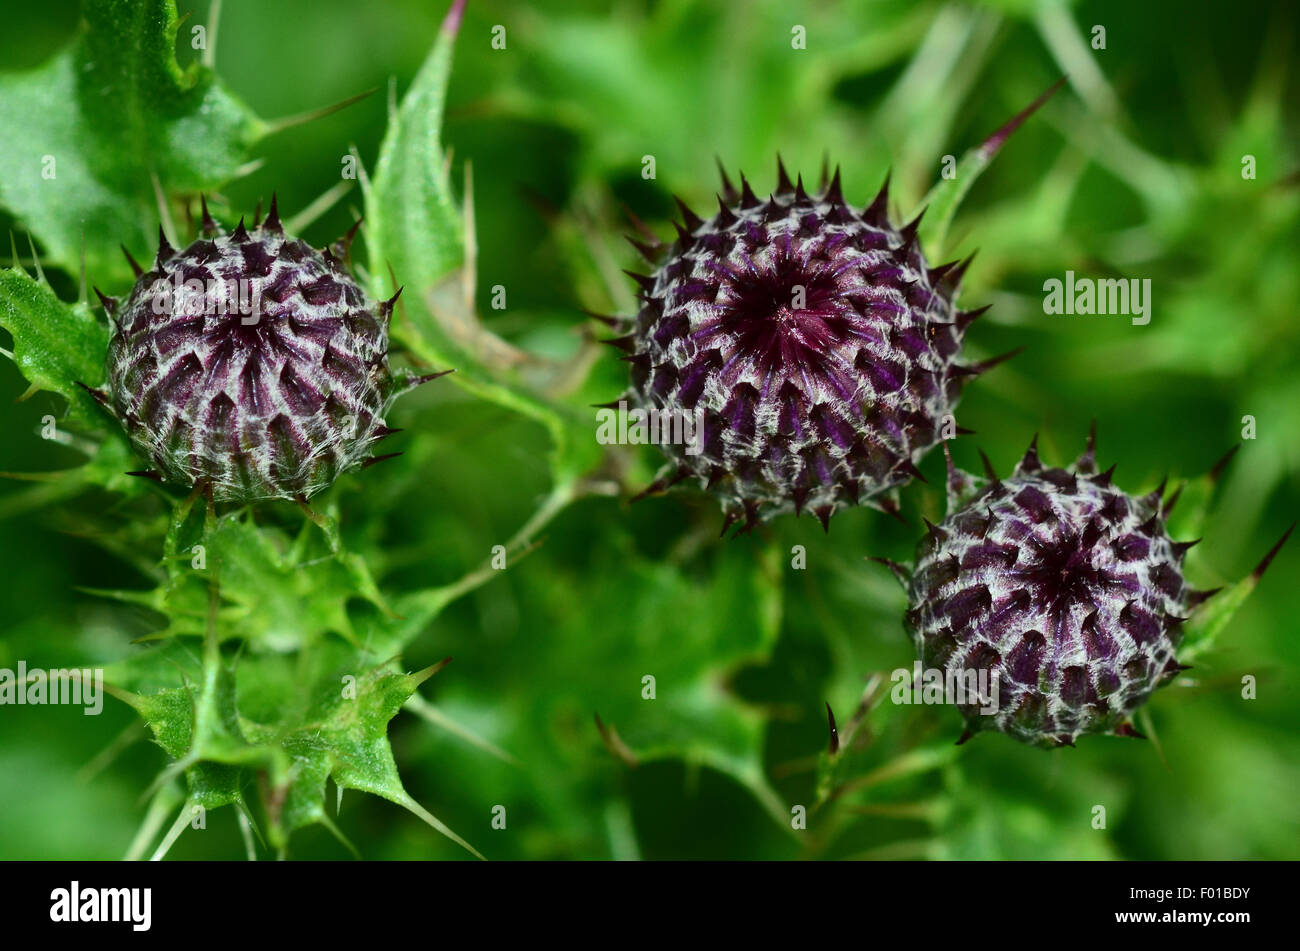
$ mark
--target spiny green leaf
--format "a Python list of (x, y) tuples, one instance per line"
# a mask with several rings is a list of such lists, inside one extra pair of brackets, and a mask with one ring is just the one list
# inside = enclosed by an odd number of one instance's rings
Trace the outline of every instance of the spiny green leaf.
[[(1174, 509), (1166, 518), (1166, 528), (1172, 538), (1185, 539), (1202, 536), (1222, 473), (1241, 447), (1237, 446), (1224, 455), (1210, 470), (1187, 482), (1176, 490), (1179, 494)], [(1170, 504), (1167, 497), (1164, 504)]]
[(0, 323), (14, 338), (14, 361), (28, 381), (36, 388), (57, 393), (67, 399), (70, 418), (81, 424), (92, 424), (103, 420), (94, 400), (79, 384), (94, 387), (102, 383), (109, 332), (107, 326), (97, 320), (86, 303), (66, 304), (58, 298), (48, 284), (41, 282), (18, 269), (0, 270)]
[(68, 270), (76, 269), (84, 243), (87, 270), (102, 287), (130, 278), (118, 245), (122, 243), (139, 255), (155, 246), (158, 212), (154, 178), (167, 194), (213, 189), (234, 177), (248, 158), (248, 149), (267, 127), (223, 86), (211, 70), (195, 62), (183, 70), (176, 61), (175, 46), (178, 22), (174, 0), (88, 0), (83, 5), (85, 28), (78, 40), (33, 72), (0, 77), (0, 128), (5, 129), (5, 148), (0, 151), (0, 203), (12, 211), (41, 242), (49, 261)]
[(444, 22), (434, 46), (392, 119), (382, 144), (372, 189), (367, 199), (367, 238), (370, 248), (371, 270), (381, 282), (386, 280), (387, 267), (391, 265), (401, 280), (428, 292), (438, 280), (463, 263), (465, 249), (460, 215), (452, 195), (448, 169), (440, 139), (443, 109), (454, 44), (464, 3), (457, 0)]
[(385, 299), (403, 288), (402, 302), (393, 328), (394, 336), (421, 360), (441, 368), (455, 368), (452, 380), (469, 391), (536, 420), (546, 426), (555, 444), (553, 466), (557, 481), (571, 479), (594, 464), (600, 453), (585, 418), (540, 399), (516, 378), (518, 366), (533, 362), (532, 358), (489, 332), (475, 315), (473, 300), (473, 258), (467, 245), (467, 228), (473, 226), (468, 209), (473, 194), (466, 194), (467, 211), (463, 216), (453, 197), (447, 160), (440, 138), (444, 102), (454, 43), (464, 6), (463, 0), (455, 0), (429, 55), (391, 120), (381, 148), (372, 184), (366, 190), (367, 239), (374, 294)]
[[(292, 541), (272, 525), (259, 526), (249, 511), (223, 518), (200, 532), (177, 525), (166, 546), (171, 553), (166, 559), (167, 581), (154, 590), (138, 592), (110, 592), (107, 596), (148, 604), (168, 616), (168, 625), (145, 640), (202, 635), (207, 627), (210, 585), (214, 576), (220, 581), (220, 607), (217, 615), (224, 637), (239, 637), (263, 649), (286, 650), (309, 647), (331, 633), (356, 643), (357, 638), (346, 607), (353, 598), (368, 601), (382, 614), (388, 610), (363, 559), (354, 553), (328, 551), (322, 539), (314, 545)], [(319, 539), (317, 529), (308, 523), (307, 529)]]
[[(487, 661), (498, 683), (528, 686), (487, 697), (465, 693), (459, 677), (439, 685), (439, 703), (480, 715), (493, 726), (481, 737), (521, 756), (519, 766), (488, 759), (480, 750), (460, 742), (440, 749), (438, 770), (452, 763), (479, 797), (494, 796), (493, 802), (529, 801), (554, 841), (592, 833), (591, 823), (599, 829), (599, 812), (591, 806), (593, 770), (616, 776), (627, 767), (594, 722), (597, 714), (607, 736), (614, 731), (638, 764), (675, 760), (720, 771), (740, 783), (774, 819), (773, 834), (790, 833), (789, 806), (775, 793), (764, 771), (765, 718), (761, 709), (745, 704), (730, 687), (732, 676), (746, 665), (768, 662), (781, 625), (782, 599), (777, 551), (756, 552), (738, 545), (713, 551), (691, 566), (645, 558), (632, 540), (593, 536), (592, 561), (601, 565), (603, 583), (592, 588), (587, 569), (556, 563), (531, 562), (516, 575), (515, 586), (533, 607), (528, 628)], [(574, 622), (575, 614), (600, 620), (595, 629)], [(465, 663), (483, 664), (467, 644)], [(563, 781), (536, 785), (542, 776), (563, 777)], [(460, 643), (447, 645), (462, 664)], [(474, 684), (474, 668), (465, 672), (464, 683)], [(544, 685), (567, 684), (558, 691)]]
[(1214, 646), (1217, 637), (1256, 587), (1268, 566), (1297, 526), (1293, 523), (1250, 575), (1215, 596), (1185, 624), (1184, 642), (1178, 656), (1181, 661), (1190, 660)]
[(1060, 88), (1065, 81), (1062, 77), (1028, 106), (977, 147), (966, 153), (958, 164), (952, 178), (946, 178), (934, 186), (920, 204), (927, 214), (919, 231), (923, 246), (930, 254), (933, 261), (941, 258), (947, 233), (956, 212), (976, 180), (996, 155), (1011, 134)]
[[(336, 832), (325, 811), (326, 782), (332, 777), (339, 787), (369, 792), (403, 806), (474, 854), (480, 854), (410, 798), (401, 783), (387, 735), (387, 725), (431, 671), (400, 674), (336, 639), (295, 655), (246, 653), (236, 663), (217, 653), (211, 640), (201, 662), (178, 641), (145, 651), (105, 671), (113, 693), (138, 711), (172, 761), (156, 783), (162, 789), (175, 774), (185, 773), (190, 803), (209, 808), (243, 804), (246, 789), (260, 788), (271, 824), (270, 842), (283, 851), (294, 831), (317, 822)], [(159, 681), (174, 684), (157, 689)], [(131, 692), (131, 686), (152, 692)]]

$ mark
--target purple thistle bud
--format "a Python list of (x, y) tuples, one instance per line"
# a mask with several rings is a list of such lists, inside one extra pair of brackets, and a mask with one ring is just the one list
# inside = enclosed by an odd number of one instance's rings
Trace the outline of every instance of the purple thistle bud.
[(698, 419), (703, 431), (694, 448), (665, 442), (669, 465), (648, 491), (656, 491), (688, 478), (722, 498), (728, 527), (743, 518), (746, 530), (774, 514), (809, 509), (826, 525), (836, 510), (860, 503), (895, 513), (894, 490), (919, 475), (915, 463), (945, 435), (964, 382), (992, 364), (965, 367), (956, 363), (966, 329), (980, 312), (959, 312), (953, 304), (966, 264), (929, 267), (917, 242), (918, 219), (899, 231), (887, 218), (888, 181), (871, 204), (859, 212), (844, 202), (838, 170), (818, 198), (811, 195), (778, 164), (778, 191), (760, 202), (743, 176), (737, 191), (724, 174), (718, 213), (706, 221), (681, 204), (684, 222), (670, 247), (633, 242), (656, 267), (649, 276), (638, 275), (640, 310), (625, 334), (612, 340), (631, 367), (630, 403), (643, 410)]
[(242, 502), (272, 498), (307, 498), (330, 485), (342, 472), (369, 462), (374, 443), (392, 433), (383, 417), (404, 386), (394, 381), (388, 366), (388, 330), (393, 301), (375, 304), (330, 251), (321, 252), (284, 233), (273, 198), (267, 219), (249, 230), (242, 219), (235, 231), (225, 235), (203, 203), (201, 237), (179, 252), (162, 237), (155, 261), (122, 302), (104, 299), (113, 324), (107, 359), (107, 393), (100, 396), (123, 425), (136, 449), (157, 467), (148, 474), (169, 483), (203, 488), (216, 500)]
[(957, 703), (967, 722), (963, 740), (981, 730), (996, 730), (1039, 746), (1072, 745), (1081, 734), (1136, 735), (1128, 716), (1182, 669), (1175, 656), (1188, 615), (1213, 592), (1194, 591), (1186, 582), (1181, 564), (1189, 543), (1176, 542), (1166, 533), (1163, 488), (1140, 498), (1112, 486), (1111, 469), (1098, 474), (1091, 436), (1087, 451), (1068, 469), (1044, 467), (1037, 454), (1036, 439), (1009, 478), (977, 478), (949, 466), (949, 515), (938, 525), (930, 525), (907, 585), (909, 604), (906, 620), (924, 666), (971, 683), (970, 672), (986, 673), (987, 694)]

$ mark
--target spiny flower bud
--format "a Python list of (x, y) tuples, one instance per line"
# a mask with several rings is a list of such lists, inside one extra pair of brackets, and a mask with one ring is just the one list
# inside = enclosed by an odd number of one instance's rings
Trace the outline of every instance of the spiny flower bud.
[(986, 458), (987, 480), (955, 470), (949, 457), (949, 514), (938, 526), (929, 523), (907, 586), (909, 602), (906, 620), (923, 664), (970, 684), (969, 672), (987, 674), (981, 694), (958, 702), (968, 725), (962, 740), (981, 730), (996, 730), (1040, 746), (1072, 745), (1082, 733), (1137, 735), (1128, 716), (1183, 668), (1175, 657), (1189, 613), (1215, 592), (1192, 590), (1183, 575), (1183, 556), (1195, 542), (1175, 542), (1168, 534), (1164, 523), (1178, 496), (1164, 500), (1164, 484), (1147, 496), (1134, 497), (1110, 484), (1113, 468), (1098, 474), (1091, 435), (1086, 452), (1068, 469), (1044, 467), (1033, 442), (1009, 478), (998, 480)]
[(211, 219), (204, 202), (202, 236), (179, 252), (162, 237), (153, 267), (146, 273), (129, 257), (138, 279), (124, 302), (99, 295), (113, 322), (106, 369), (107, 392), (94, 394), (121, 422), (135, 447), (157, 468), (140, 474), (207, 491), (216, 500), (243, 502), (273, 498), (305, 499), (331, 484), (341, 472), (388, 457), (371, 457), (373, 444), (392, 433), (383, 418), (397, 394), (429, 377), (395, 381), (388, 368), (388, 325), (396, 297), (376, 306), (342, 264), (356, 228), (332, 248), (320, 251), (284, 233), (273, 198), (268, 218), (250, 231), (242, 222), (228, 235)]
[(844, 201), (838, 170), (818, 198), (790, 179), (778, 161), (778, 188), (766, 201), (759, 201), (742, 175), (738, 192), (725, 175), (717, 213), (705, 221), (679, 201), (684, 220), (672, 245), (634, 243), (656, 267), (649, 276), (638, 275), (640, 310), (624, 336), (608, 341), (624, 350), (631, 367), (631, 392), (623, 398), (643, 411), (698, 420), (703, 429), (694, 446), (664, 443), (670, 462), (647, 493), (690, 478), (722, 498), (726, 529), (743, 517), (745, 531), (774, 514), (809, 509), (826, 525), (835, 511), (859, 503), (896, 513), (895, 489), (918, 475), (915, 463), (937, 442), (958, 432), (952, 417), (964, 381), (999, 361), (965, 367), (956, 361), (967, 327), (983, 311), (958, 311), (953, 302), (968, 261), (929, 268), (916, 238), (920, 217), (898, 231), (887, 218), (888, 181), (868, 207), (859, 212)]

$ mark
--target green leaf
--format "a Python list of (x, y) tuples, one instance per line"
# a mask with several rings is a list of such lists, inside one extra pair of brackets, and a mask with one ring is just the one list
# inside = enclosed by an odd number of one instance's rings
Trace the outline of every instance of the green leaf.
[[(528, 623), (488, 654), (456, 639), (453, 624), (439, 625), (440, 647), (455, 655), (457, 675), (439, 683), (435, 703), (457, 721), (478, 724), (476, 735), (519, 759), (517, 764), (488, 758), (479, 747), (455, 738), (429, 757), (431, 774), (449, 770), (461, 778), (457, 792), (467, 802), (527, 802), (528, 821), (539, 837), (532, 854), (570, 854), (577, 841), (601, 850), (601, 808), (619, 788), (630, 757), (640, 768), (670, 760), (719, 771), (737, 781), (774, 820), (769, 829), (775, 841), (790, 834), (789, 808), (772, 787), (764, 771), (765, 714), (738, 697), (730, 682), (745, 665), (769, 661), (781, 623), (780, 559), (777, 550), (757, 551), (742, 545), (722, 546), (689, 564), (644, 557), (631, 539), (616, 533), (616, 538), (592, 536), (591, 566), (566, 564), (537, 553), (518, 569), (517, 591), (530, 612)], [(461, 636), (483, 642), (478, 628)]]
[(1213, 647), (1218, 636), (1257, 586), (1269, 565), (1287, 541), (1296, 527), (1294, 522), (1248, 576), (1215, 596), (1184, 625), (1184, 640), (1178, 656), (1180, 661), (1191, 660)]
[(224, 637), (238, 637), (259, 648), (284, 651), (311, 647), (332, 633), (354, 643), (358, 640), (347, 610), (349, 602), (367, 601), (380, 615), (388, 611), (362, 557), (344, 550), (331, 551), (315, 525), (305, 520), (298, 537), (292, 539), (273, 525), (258, 525), (249, 510), (221, 518), (198, 533), (186, 529), (187, 513), (181, 510), (165, 545), (167, 582), (149, 591), (93, 591), (123, 602), (143, 604), (167, 616), (167, 626), (140, 640), (155, 641), (184, 636), (202, 636), (208, 626), (210, 587), (215, 578), (219, 584), (218, 622)]
[(976, 180), (988, 166), (1009, 137), (1064, 84), (1063, 77), (977, 147), (967, 152), (958, 164), (952, 178), (946, 178), (934, 186), (920, 204), (926, 215), (920, 230), (920, 236), (924, 247), (934, 260), (941, 260), (947, 233), (956, 212)]
[[(1180, 662), (1190, 661), (1213, 648), (1219, 636), (1259, 583), (1264, 571), (1292, 533), (1289, 529), (1251, 574), (1219, 591), (1195, 611), (1184, 625), (1184, 637), (1178, 655)], [(1167, 519), (1166, 528), (1172, 537), (1184, 540), (1200, 538), (1206, 529), (1212, 509), (1215, 505), (1222, 476), (1240, 447), (1234, 447), (1210, 470), (1178, 487), (1177, 505)], [(1199, 549), (1193, 549), (1192, 560), (1200, 562)]]
[(368, 792), (403, 806), (474, 855), (481, 855), (409, 796), (399, 778), (387, 734), (388, 723), (435, 668), (413, 674), (397, 672), (336, 639), (293, 656), (282, 654), (243, 654), (236, 663), (222, 656), (209, 638), (201, 662), (176, 642), (143, 652), (105, 671), (113, 693), (138, 711), (171, 761), (154, 785), (163, 790), (178, 773), (184, 773), (189, 791), (186, 809), (198, 804), (209, 810), (228, 804), (246, 808), (243, 791), (263, 785), (270, 844), (283, 854), (294, 831), (319, 823), (339, 835), (325, 810), (326, 783), (331, 777), (339, 787)]
[(55, 392), (67, 399), (70, 418), (81, 424), (94, 424), (103, 419), (93, 398), (79, 384), (94, 387), (102, 382), (109, 334), (108, 327), (96, 319), (87, 303), (67, 304), (58, 298), (48, 284), (35, 279), (19, 269), (0, 270), (0, 324), (13, 336), (15, 364), (35, 389)]
[(457, 2), (446, 18), (431, 51), (391, 121), (382, 144), (372, 186), (367, 197), (367, 232), (372, 272), (383, 282), (389, 265), (406, 282), (427, 292), (442, 278), (463, 262), (465, 251), (461, 217), (451, 192), (449, 172), (440, 139), (445, 94), (463, 2)]
[(393, 324), (393, 336), (424, 362), (439, 368), (455, 368), (454, 381), (472, 393), (537, 420), (547, 428), (554, 442), (553, 469), (557, 482), (569, 481), (593, 465), (600, 456), (590, 419), (542, 400), (519, 377), (517, 367), (541, 362), (497, 337), (481, 325), (473, 306), (474, 263), (467, 238), (472, 212), (468, 207), (464, 216), (456, 206), (440, 134), (447, 81), (464, 2), (456, 0), (442, 25), (436, 42), (387, 128), (372, 183), (365, 190), (367, 241), (374, 294), (383, 299), (403, 289), (400, 308)]
[(82, 5), (86, 23), (82, 36), (46, 64), (29, 73), (0, 77), (0, 127), (5, 130), (5, 148), (0, 151), (0, 201), (42, 242), (47, 260), (67, 270), (76, 270), (84, 241), (87, 270), (101, 286), (131, 279), (118, 243), (141, 255), (156, 246), (158, 210), (154, 178), (166, 194), (214, 189), (234, 177), (248, 158), (249, 146), (266, 132), (266, 126), (221, 84), (213, 71), (195, 62), (183, 70), (176, 60), (177, 15), (174, 0), (88, 0)]

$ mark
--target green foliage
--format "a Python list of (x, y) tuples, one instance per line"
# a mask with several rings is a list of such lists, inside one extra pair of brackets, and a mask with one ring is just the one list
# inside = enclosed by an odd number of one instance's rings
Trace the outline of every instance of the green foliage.
[[(389, 722), (435, 669), (407, 674), (369, 663), (362, 653), (334, 641), (289, 662), (281, 655), (264, 655), (227, 662), (209, 645), (201, 667), (185, 649), (159, 648), (185, 674), (186, 684), (137, 695), (115, 685), (112, 691), (135, 708), (173, 762), (155, 784), (162, 787), (183, 772), (188, 790), (176, 827), (191, 822), (194, 806), (209, 810), (232, 804), (248, 814), (247, 794), (257, 789), (266, 810), (269, 845), (283, 854), (293, 831), (318, 823), (338, 834), (325, 809), (326, 784), (367, 792), (400, 804), (470, 851), (477, 852), (413, 800), (402, 786), (387, 735)], [(107, 673), (117, 683), (131, 683), (141, 676), (130, 661)], [(143, 676), (147, 681), (159, 658), (150, 656)]]
[(465, 243), (461, 218), (452, 195), (448, 163), (440, 142), (445, 92), (450, 73), (455, 36), (459, 26), (458, 19), (445, 21), (434, 47), (390, 121), (380, 152), (373, 184), (366, 195), (368, 219), (367, 240), (378, 292), (396, 292), (387, 272), (390, 268), (412, 284), (422, 305), (419, 311), (426, 316), (431, 308), (426, 299), (438, 282), (464, 263)]
[(130, 277), (118, 245), (126, 245), (140, 257), (156, 246), (158, 187), (170, 194), (213, 190), (233, 178), (248, 159), (249, 148), (267, 130), (257, 117), (222, 85), (212, 70), (195, 62), (183, 70), (176, 61), (177, 16), (174, 0), (88, 0), (84, 7), (85, 27), (78, 39), (43, 66), (31, 72), (0, 78), (0, 126), (6, 130), (6, 148), (0, 152), (0, 201), (40, 240), (49, 263), (75, 271), (84, 249), (86, 269), (101, 283), (112, 283)]
[(73, 421), (85, 425), (98, 418), (98, 407), (83, 387), (96, 387), (102, 382), (109, 329), (97, 319), (84, 301), (70, 307), (60, 301), (49, 286), (16, 269), (0, 270), (0, 325), (11, 334), (14, 341), (14, 361), (33, 389), (55, 392), (68, 402), (69, 414)]
[(556, 481), (573, 482), (596, 458), (574, 413), (551, 405), (516, 380), (518, 366), (538, 362), (490, 333), (474, 314), (475, 269), (471, 207), (462, 219), (452, 196), (448, 162), (440, 143), (443, 104), (460, 17), (460, 5), (453, 6), (429, 55), (391, 120), (380, 150), (373, 181), (366, 189), (367, 237), (375, 294), (382, 298), (403, 290), (402, 317), (394, 332), (416, 357), (430, 364), (456, 368), (456, 382), (478, 395), (538, 420), (547, 427), (555, 443), (553, 465)]
[(1063, 78), (977, 147), (967, 152), (955, 166), (944, 169), (942, 181), (934, 186), (922, 202), (923, 213), (927, 216), (921, 231), (921, 240), (933, 259), (938, 261), (944, 257), (944, 241), (956, 212), (974, 184), (1008, 139), (1022, 123), (1064, 84)]
[[(184, 41), (207, 11), (157, 0), (86, 0), (84, 22), (42, 67), (0, 75), (0, 207), (40, 259), (0, 273), (0, 324), (10, 336), (2, 384), (17, 402), (0, 428), (0, 468), (24, 480), (0, 488), (0, 564), (14, 593), (0, 645), (0, 665), (101, 665), (117, 699), (98, 719), (36, 707), (0, 723), (0, 853), (17, 856), (331, 857), (650, 858), (1294, 858), (1297, 713), (1277, 685), (1299, 662), (1285, 577), (1298, 556), (1287, 546), (1263, 580), (1243, 577), (1295, 517), (1300, 414), (1294, 372), (1300, 195), (1295, 186), (1295, 85), (1262, 6), (1209, 36), (1171, 2), (1108, 12), (1109, 50), (1089, 50), (1085, 11), (1052, 2), (829, 5), (811, 2), (502, 5), (455, 14), (394, 2), (363, 18), (341, 0), (226, 6), (220, 77)], [(1152, 742), (1098, 739), (1049, 754), (986, 735), (958, 748), (955, 711), (892, 703), (890, 672), (913, 662), (894, 579), (863, 555), (909, 560), (922, 522), (944, 508), (939, 454), (904, 496), (909, 528), (862, 510), (839, 517), (828, 538), (811, 520), (779, 519), (746, 539), (719, 543), (717, 505), (687, 489), (627, 506), (660, 464), (654, 450), (597, 445), (592, 405), (618, 397), (627, 376), (579, 311), (628, 312), (623, 207), (667, 236), (674, 192), (695, 206), (713, 200), (716, 159), (768, 189), (776, 153), (813, 184), (824, 155), (860, 205), (890, 170), (899, 213), (926, 205), (926, 250), (978, 251), (961, 305), (995, 305), (969, 335), (975, 356), (1029, 346), (963, 398), (956, 464), (978, 472), (978, 445), (1003, 472), (1039, 428), (1044, 458), (1069, 459), (1097, 417), (1100, 459), (1130, 491), (1187, 481), (1171, 524), (1175, 538), (1206, 538), (1187, 558), (1197, 588), (1224, 587), (1186, 628), (1195, 668), (1154, 698), (1141, 725)], [(117, 294), (131, 278), (118, 244), (144, 260), (166, 215), (185, 239), (201, 191), (220, 213), (278, 192), (285, 212), (338, 185), (339, 158), (351, 151), (371, 167), (359, 194), (305, 227), (318, 247), (364, 217), (355, 255), (375, 296), (404, 288), (393, 323), (396, 360), (456, 373), (397, 402), (400, 458), (341, 479), (305, 512), (288, 503), (216, 511), (184, 490), (125, 475), (145, 466), (85, 389), (100, 382), (108, 328), (76, 290), (85, 281)], [(1043, 316), (1041, 283), (1066, 271), (1152, 279), (1153, 323)], [(390, 115), (379, 95), (256, 149), (272, 129), (246, 106), (324, 102), (396, 80)], [(986, 138), (1065, 74), (1067, 83), (1008, 139)], [(1195, 477), (1236, 444), (1243, 448), (1217, 479)], [(37, 439), (44, 415), (67, 404), (53, 440)], [(291, 19), (312, 41), (285, 45), (274, 36)], [(1258, 700), (1241, 700), (1244, 675), (1258, 679)], [(1243, 155), (1255, 156), (1259, 179), (1242, 179)], [(806, 27), (807, 49), (792, 47), (792, 23)], [(508, 28), (504, 51), (489, 42), (496, 23)], [(840, 745), (829, 751), (828, 700)]]
[[(529, 572), (527, 599), (536, 612), (532, 620), (537, 629), (574, 632), (561, 640), (542, 637), (520, 647), (508, 660), (509, 677), (561, 684), (572, 671), (597, 670), (579, 703), (561, 691), (527, 704), (506, 697), (501, 734), (507, 749), (552, 763), (560, 775), (600, 750), (597, 731), (588, 729), (586, 743), (558, 742), (550, 724), (567, 721), (586, 726), (597, 715), (617, 757), (623, 756), (640, 765), (671, 758), (724, 773), (749, 790), (778, 822), (788, 814), (763, 772), (764, 720), (759, 709), (738, 702), (727, 681), (744, 664), (768, 661), (779, 634), (782, 606), (774, 553), (757, 553), (738, 548), (718, 552), (693, 569), (649, 559), (636, 551), (631, 540), (616, 533), (589, 556), (620, 565), (610, 583), (590, 591), (583, 570), (559, 566), (542, 576)], [(552, 791), (547, 807), (556, 823), (584, 807), (581, 785), (571, 780)], [(602, 619), (599, 637), (580, 634), (579, 613)], [(521, 775), (506, 787), (522, 798)]]

